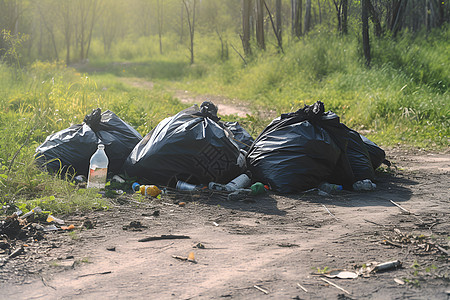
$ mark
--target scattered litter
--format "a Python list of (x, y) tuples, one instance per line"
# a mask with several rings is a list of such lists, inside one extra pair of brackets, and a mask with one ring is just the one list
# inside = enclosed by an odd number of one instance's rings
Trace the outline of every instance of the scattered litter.
[(318, 186), (318, 188), (319, 190), (327, 193), (328, 194), (329, 194), (336, 192), (344, 190), (342, 185), (333, 184), (326, 182), (322, 183)]
[(186, 204), (186, 202), (180, 202), (177, 204), (181, 207), (184, 207)]
[(174, 255), (171, 256), (176, 259), (190, 262), (194, 263), (198, 263), (197, 262), (195, 259), (194, 252), (190, 252), (188, 256), (189, 257), (185, 257)]
[(353, 187), (353, 190), (358, 191), (372, 191), (376, 189), (376, 184), (374, 183), (369, 179), (363, 179), (365, 180), (360, 180), (355, 182), (352, 187)]
[(405, 283), (404, 281), (398, 278), (394, 278), (394, 280), (397, 284), (402, 285), (406, 284)]
[(371, 262), (364, 264), (357, 272), (358, 275), (362, 275), (366, 277), (370, 276), (370, 274), (377, 272), (381, 272), (399, 268), (403, 265), (401, 263), (398, 259), (393, 261), (385, 262), (386, 263)]
[(69, 226), (61, 226), (61, 229), (64, 230), (71, 230), (75, 229), (75, 228), (74, 224), (70, 224)]
[(322, 280), (336, 288), (348, 294), (352, 294), (351, 293), (339, 286), (324, 278), (319, 278)]
[(190, 237), (189, 236), (181, 235), (162, 235), (160, 236), (154, 236), (141, 239), (138, 240), (138, 242), (143, 242), (159, 240), (163, 240), (178, 239), (190, 239)]
[(194, 252), (190, 252), (187, 259), (189, 261), (193, 261), (191, 262), (195, 261), (195, 256)]
[(48, 216), (46, 221), (49, 223), (54, 222), (60, 225), (64, 225), (65, 224), (64, 220), (57, 218), (51, 215)]
[(20, 217), (20, 219), (25, 219), (29, 216), (33, 215), (35, 213), (41, 213), (42, 211), (42, 209), (38, 206), (34, 208)]
[(354, 279), (358, 277), (358, 274), (354, 272), (347, 271), (341, 270), (334, 270), (324, 275), (327, 277), (330, 278), (351, 279)]
[(213, 225), (217, 227), (219, 226), (219, 224), (215, 222), (213, 222)]
[(57, 231), (61, 228), (58, 228), (56, 225), (52, 224), (53, 225), (44, 226), (43, 230), (46, 232), (49, 231)]
[(268, 294), (270, 293), (266, 290), (256, 285), (253, 286), (253, 287), (266, 294)]
[(306, 288), (305, 288), (301, 285), (299, 284), (301, 283), (297, 283), (297, 284), (304, 292), (308, 292)]
[(110, 246), (106, 248), (106, 250), (114, 252), (112, 251), (116, 251), (116, 247), (114, 246)]
[(398, 260), (394, 260), (396, 261), (391, 261), (383, 263), (378, 264), (374, 267), (373, 272), (380, 271), (385, 271), (393, 269), (396, 269), (402, 266), (401, 262)]

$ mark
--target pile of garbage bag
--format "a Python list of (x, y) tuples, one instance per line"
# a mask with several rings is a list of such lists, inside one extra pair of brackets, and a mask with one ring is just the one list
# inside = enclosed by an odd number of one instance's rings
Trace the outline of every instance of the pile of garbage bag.
[(87, 176), (89, 168), (89, 161), (92, 155), (97, 149), (97, 145), (101, 144), (105, 145), (105, 150), (109, 160), (109, 165), (108, 170), (114, 173), (119, 173), (125, 161), (137, 143), (142, 140), (142, 136), (131, 126), (122, 120), (115, 114), (108, 110), (102, 113), (100, 108), (96, 108), (91, 114), (86, 115), (82, 124), (77, 124), (48, 136), (42, 144), (37, 147), (35, 156), (37, 164), (50, 172), (57, 173), (64, 175), (68, 173), (71, 175), (77, 174)]
[(210, 102), (205, 102), (199, 107), (195, 105), (180, 112), (174, 116), (163, 120), (137, 144), (127, 159), (123, 167), (124, 173), (131, 177), (138, 177), (142, 183), (151, 183), (175, 187), (176, 183), (180, 180), (195, 184), (214, 182), (228, 182), (246, 170), (245, 157), (234, 140), (234, 135), (219, 120), (217, 116), (217, 108)]
[(377, 149), (373, 149), (374, 161), (372, 160), (365, 143), (357, 132), (350, 129), (340, 122), (339, 117), (333, 112), (325, 112), (324, 104), (319, 101), (312, 105), (304, 107), (293, 113), (283, 114), (271, 122), (256, 139), (248, 152), (247, 159), (248, 168), (253, 173), (253, 179), (269, 184), (272, 190), (282, 193), (292, 193), (307, 190), (318, 186), (323, 182), (329, 182), (342, 185), (347, 189), (352, 189), (353, 184), (357, 181), (368, 179), (374, 180), (374, 168), (378, 167), (377, 164), (384, 160), (384, 151), (371, 142)]
[[(128, 178), (134, 178), (142, 185), (150, 184), (175, 188), (180, 187), (195, 189), (206, 188), (251, 195), (251, 189), (241, 190), (252, 186), (259, 191), (269, 189), (279, 193), (296, 193), (321, 186), (325, 183), (337, 184), (340, 188), (360, 190), (369, 190), (374, 188), (375, 169), (383, 163), (389, 164), (385, 159), (385, 152), (373, 142), (341, 123), (339, 116), (330, 111), (326, 111), (323, 103), (319, 101), (311, 105), (307, 105), (295, 112), (284, 114), (272, 121), (255, 140), (238, 122), (222, 122), (217, 115), (217, 108), (212, 102), (203, 102), (199, 107), (195, 105), (163, 120), (143, 138), (130, 126), (110, 111), (101, 112), (98, 108), (85, 118), (83, 124), (76, 125), (49, 136), (36, 150), (36, 161), (50, 171), (87, 175), (89, 167), (89, 159), (96, 150), (98, 144), (104, 144), (109, 161), (108, 171), (112, 175), (121, 173)], [(228, 186), (238, 178), (248, 178), (242, 186), (230, 190)]]

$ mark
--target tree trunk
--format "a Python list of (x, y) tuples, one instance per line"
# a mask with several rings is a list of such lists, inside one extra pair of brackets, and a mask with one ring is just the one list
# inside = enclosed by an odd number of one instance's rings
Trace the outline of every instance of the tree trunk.
[(302, 24), (301, 20), (302, 12), (302, 0), (291, 0), (291, 15), (292, 29), (291, 27), (292, 32), (292, 36), (299, 38), (301, 36), (302, 32)]
[(189, 46), (190, 54), (190, 65), (194, 64), (194, 38), (195, 30), (196, 6), (197, 0), (193, 0), (192, 8), (192, 12), (189, 8), (189, 4), (188, 6), (187, 0), (182, 0), (184, 4), (186, 11), (187, 18), (189, 30), (190, 42), (190, 48)]
[(348, 35), (348, 0), (342, 0), (342, 33), (346, 35), (347, 33)]
[(304, 29), (305, 33), (308, 33), (310, 31), (311, 27), (311, 0), (306, 0), (306, 5), (305, 18), (305, 22)]
[(242, 21), (243, 27), (243, 32), (242, 41), (244, 52), (246, 56), (251, 55), (250, 40), (250, 20), (251, 4), (251, 0), (243, 0), (242, 5), (243, 3), (243, 9), (242, 7), (243, 15), (242, 14), (243, 19)]
[(256, 38), (258, 46), (260, 49), (265, 50), (264, 29), (264, 5), (263, 0), (256, 0)]
[(281, 48), (282, 44), (282, 1), (280, 0), (276, 0), (276, 27), (277, 37)]
[(370, 67), (371, 58), (370, 51), (369, 31), (368, 18), (368, 6), (367, 2), (370, 0), (361, 0), (361, 5), (362, 5), (361, 9), (362, 27), (362, 38), (364, 54), (366, 62), (366, 67)]

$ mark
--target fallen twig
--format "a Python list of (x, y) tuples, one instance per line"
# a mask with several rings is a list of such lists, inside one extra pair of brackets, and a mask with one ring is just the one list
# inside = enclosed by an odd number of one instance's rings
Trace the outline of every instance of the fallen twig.
[(298, 283), (296, 284), (305, 292), (307, 292), (307, 289), (303, 287), (303, 286)]
[(389, 200), (390, 202), (408, 214), (413, 216), (423, 224), (426, 223), (421, 219), (415, 214), (404, 208), (395, 202), (391, 200)]
[(348, 294), (352, 294), (351, 293), (339, 286), (324, 278), (319, 278), (322, 280), (331, 285), (344, 292)]
[(254, 285), (254, 289), (255, 288), (262, 292), (266, 294), (268, 294), (270, 293), (266, 290), (256, 285)]
[(339, 221), (329, 210), (323, 203), (322, 205), (325, 209), (335, 220)]
[(143, 242), (159, 240), (163, 240), (178, 239), (190, 239), (190, 237), (189, 236), (179, 235), (160, 235), (162, 236), (157, 236), (149, 237), (137, 240), (139, 241), (137, 242)]
[(91, 273), (87, 274), (80, 275), (76, 278), (86, 277), (88, 276), (99, 275), (103, 275), (112, 273), (112, 271), (106, 271), (104, 272)]
[(389, 200), (390, 202), (399, 208), (403, 211), (407, 213), (408, 214), (412, 214), (411, 212), (401, 206), (395, 202), (391, 200)]

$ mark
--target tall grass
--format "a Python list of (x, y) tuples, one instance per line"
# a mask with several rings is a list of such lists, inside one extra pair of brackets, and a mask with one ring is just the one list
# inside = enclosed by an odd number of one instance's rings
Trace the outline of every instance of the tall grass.
[(234, 98), (246, 99), (256, 110), (275, 110), (279, 113), (294, 111), (306, 104), (311, 104), (318, 100), (323, 101), (328, 109), (337, 113), (345, 124), (368, 133), (371, 138), (384, 145), (392, 145), (399, 144), (431, 148), (447, 148), (449, 144), (450, 106), (449, 86), (450, 82), (450, 47), (448, 43), (450, 27), (419, 37), (406, 34), (394, 41), (390, 39), (372, 39), (373, 61), (371, 69), (366, 68), (361, 58), (360, 44), (357, 37), (343, 37), (325, 33), (313, 35), (285, 46), (285, 55), (276, 54), (270, 50), (265, 53), (258, 53), (245, 65), (235, 57), (225, 62), (207, 66), (208, 75), (197, 79), (190, 77), (189, 84), (183, 87), (210, 93), (216, 91)]
[[(68, 180), (63, 182), (57, 177), (42, 172), (34, 165), (34, 155), (36, 147), (42, 143), (48, 135), (83, 121), (85, 115), (98, 107), (104, 110), (109, 109), (136, 128), (144, 136), (164, 118), (186, 107), (160, 88), (156, 87), (151, 91), (133, 88), (118, 81), (116, 76), (104, 74), (90, 75), (78, 73), (74, 70), (58, 64), (38, 62), (24, 70), (20, 81), (15, 80), (8, 67), (2, 64), (0, 87), (0, 204), (21, 203), (28, 199), (38, 198), (43, 208), (48, 207), (55, 211), (66, 211), (105, 206), (105, 201), (95, 198), (92, 192), (81, 192)], [(92, 201), (84, 200), (89, 194)]]

